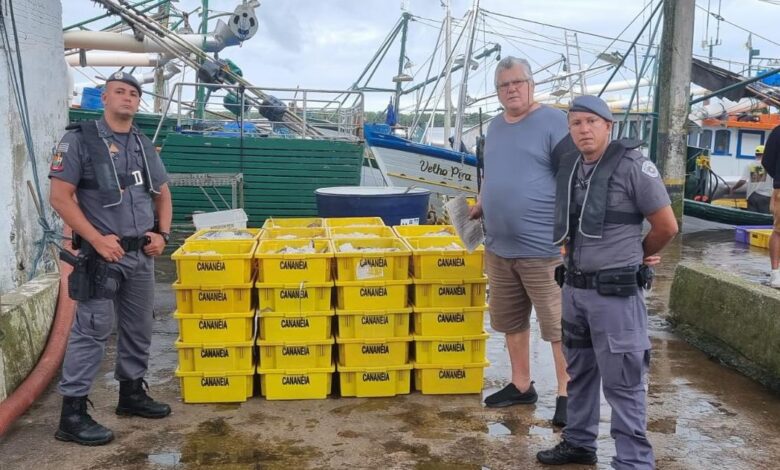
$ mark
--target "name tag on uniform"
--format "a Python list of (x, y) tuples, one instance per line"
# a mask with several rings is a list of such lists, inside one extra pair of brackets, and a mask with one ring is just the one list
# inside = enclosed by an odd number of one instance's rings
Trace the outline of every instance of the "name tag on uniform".
[(143, 183), (143, 179), (141, 171), (137, 170), (131, 173), (134, 179), (134, 185), (142, 185)]

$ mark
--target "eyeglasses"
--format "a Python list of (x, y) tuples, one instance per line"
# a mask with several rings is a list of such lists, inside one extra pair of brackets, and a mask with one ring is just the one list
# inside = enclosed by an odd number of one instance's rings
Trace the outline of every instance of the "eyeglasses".
[(510, 88), (518, 88), (522, 86), (522, 85), (531, 81), (530, 77), (525, 79), (515, 80), (498, 84), (497, 88), (501, 91), (504, 92), (508, 91)]

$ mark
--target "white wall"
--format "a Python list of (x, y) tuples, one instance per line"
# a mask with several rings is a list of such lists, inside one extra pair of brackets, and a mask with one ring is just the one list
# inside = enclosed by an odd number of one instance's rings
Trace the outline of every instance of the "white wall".
[[(63, 52), (60, 0), (26, 0), (14, 2), (14, 15), (18, 32), (34, 147), (46, 216), (51, 226), (59, 229), (48, 203), (49, 184), (47, 176), (52, 150), (63, 133), (68, 121), (68, 77)], [(34, 200), (27, 186), (27, 181), (35, 181), (28, 155), (18, 110), (12, 89), (10, 71), (5, 56), (8, 47), (15, 56), (16, 50), (7, 2), (0, 0), (2, 7), (2, 19), (9, 30), (11, 44), (0, 42), (0, 293), (7, 292), (28, 280), (37, 250), (36, 242), (41, 239), (42, 233)], [(49, 250), (46, 250), (46, 263), (39, 265), (37, 275), (54, 267)]]

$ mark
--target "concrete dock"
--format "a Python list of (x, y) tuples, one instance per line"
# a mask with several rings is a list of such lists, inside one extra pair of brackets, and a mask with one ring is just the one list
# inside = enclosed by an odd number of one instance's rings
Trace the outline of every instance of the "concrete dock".
[[(554, 376), (549, 345), (541, 341), (536, 323), (532, 323), (532, 375), (541, 398), (536, 405), (494, 409), (484, 408), (480, 395), (426, 396), (416, 393), (390, 398), (333, 398), (317, 401), (267, 401), (257, 396), (242, 404), (192, 405), (181, 403), (178, 379), (172, 376), (178, 359), (173, 344), (177, 335), (177, 324), (171, 315), (175, 303), (170, 287), (176, 272), (170, 261), (158, 262), (158, 283), (153, 346), (149, 377), (152, 397), (171, 403), (174, 415), (160, 421), (117, 417), (114, 413), (119, 386), (113, 379), (113, 342), (90, 397), (94, 403), (93, 418), (114, 430), (117, 439), (105, 447), (87, 448), (53, 439), (59, 416), (60, 398), (51, 387), (0, 443), (0, 469), (291, 469), (306, 468), (443, 469), (520, 469), (545, 468), (535, 462), (535, 452), (556, 445), (561, 433), (550, 424), (554, 409)], [(758, 383), (729, 368), (724, 367), (684, 341), (669, 325), (667, 302), (673, 271), (679, 259), (669, 250), (658, 273), (657, 284), (648, 299), (653, 350), (649, 391), (648, 427), (659, 469), (775, 469), (780, 458), (780, 398)], [(732, 230), (703, 230), (692, 233), (686, 229), (680, 259), (729, 269), (748, 280), (764, 283), (768, 266), (767, 251), (734, 244)], [(489, 330), (488, 355), (491, 365), (486, 371), (484, 395), (504, 386), (508, 377), (508, 364), (503, 337)], [(598, 468), (608, 468), (614, 449), (609, 432), (610, 409), (602, 399)], [(691, 223), (691, 229), (715, 227)]]

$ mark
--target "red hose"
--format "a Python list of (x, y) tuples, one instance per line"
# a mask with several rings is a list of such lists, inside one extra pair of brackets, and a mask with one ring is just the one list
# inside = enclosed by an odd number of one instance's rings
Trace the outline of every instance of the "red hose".
[(16, 419), (24, 413), (46, 388), (58, 373), (64, 356), (70, 331), (75, 313), (76, 303), (68, 295), (68, 277), (72, 270), (72, 266), (60, 260), (59, 264), (61, 277), (56, 311), (46, 346), (35, 367), (13, 393), (0, 403), (0, 436), (4, 435)]

